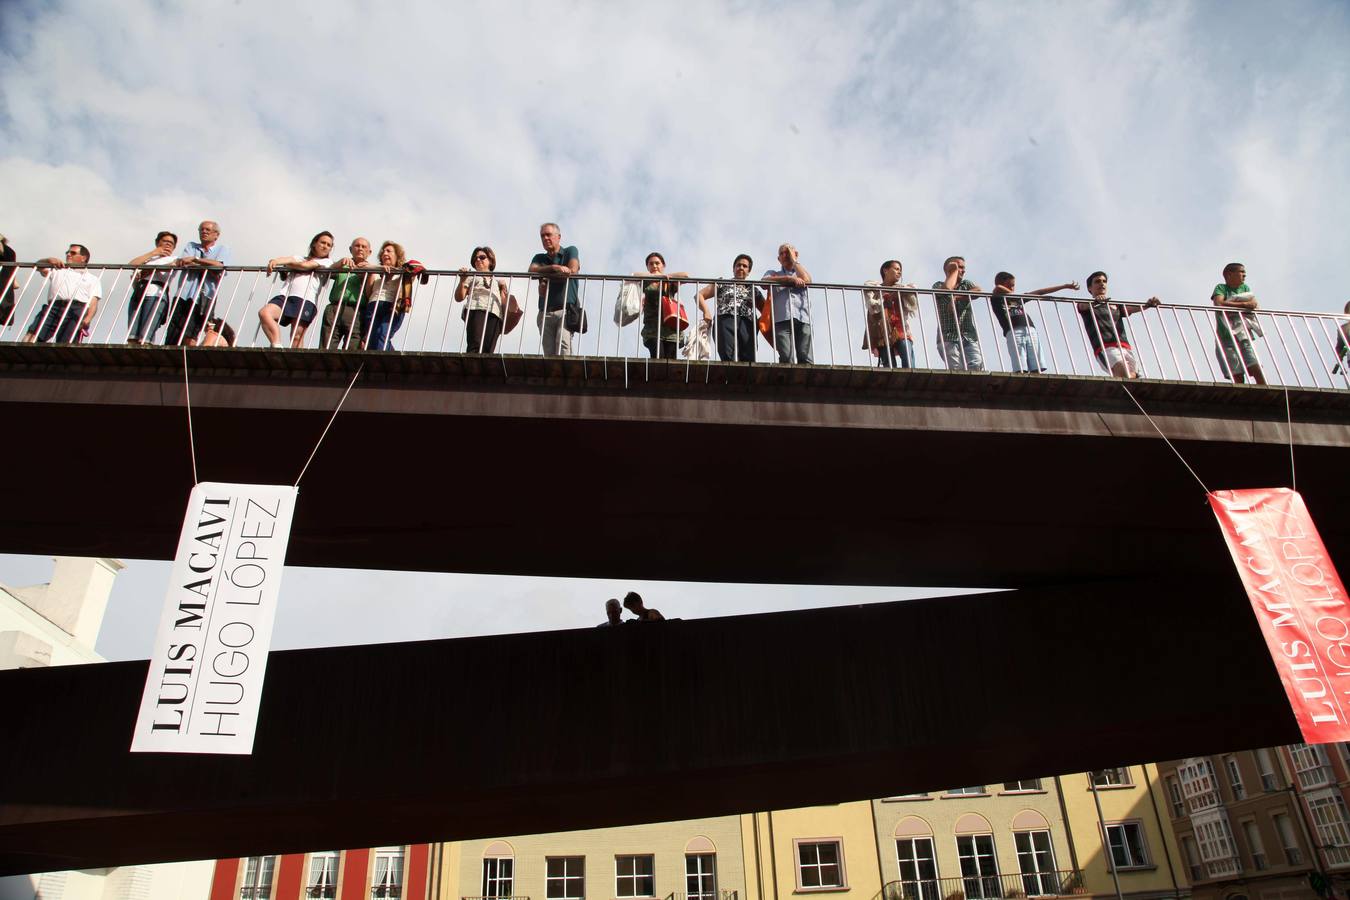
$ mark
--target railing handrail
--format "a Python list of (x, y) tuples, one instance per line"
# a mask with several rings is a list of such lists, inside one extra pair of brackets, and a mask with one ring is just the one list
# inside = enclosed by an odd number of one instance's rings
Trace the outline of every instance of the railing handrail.
[[(381, 267), (299, 269), (276, 265), (269, 274), (400, 274), (415, 277), (447, 277), (463, 275), (490, 275), (498, 278), (543, 281), (569, 278), (607, 283), (653, 281), (697, 285), (742, 284), (765, 288), (782, 287), (777, 283), (754, 278), (741, 279), (690, 275), (682, 278), (651, 274), (620, 274), (579, 272), (569, 276), (503, 270), (489, 271), (423, 268), (410, 273), (400, 268), (388, 273)], [(1014, 300), (1029, 302), (1084, 303), (1107, 302), (1126, 305), (1142, 305), (1147, 300), (1112, 296), (1099, 301), (1092, 297), (1009, 293), (996, 294), (991, 291), (969, 291), (904, 283), (885, 285), (878, 283), (826, 282), (814, 280), (801, 289), (855, 291), (911, 292), (924, 296), (951, 295), (955, 297)], [(143, 271), (160, 274), (169, 271), (163, 266), (110, 263), (62, 264), (57, 266), (39, 261), (0, 261), (0, 267), (68, 269), (102, 271)], [(1350, 314), (1343, 312), (1306, 311), (1262, 307), (1248, 312), (1276, 315), (1280, 314), (1350, 321)], [(267, 265), (231, 265), (208, 269), (186, 268), (187, 274), (269, 273)], [(1221, 307), (1211, 304), (1165, 301), (1162, 305), (1176, 309), (1245, 312), (1237, 307)]]

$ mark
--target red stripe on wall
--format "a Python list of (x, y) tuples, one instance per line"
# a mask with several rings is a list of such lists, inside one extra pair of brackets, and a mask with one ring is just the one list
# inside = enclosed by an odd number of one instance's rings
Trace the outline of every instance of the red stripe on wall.
[(305, 854), (286, 854), (280, 858), (274, 893), (275, 900), (301, 900), (304, 886), (304, 870)]
[(409, 900), (425, 900), (429, 879), (429, 863), (430, 859), (429, 844), (416, 844), (409, 847), (409, 857), (407, 863), (406, 886), (405, 897)]
[(369, 870), (370, 850), (366, 849), (347, 850), (344, 857), (341, 900), (365, 900), (366, 894), (366, 883)]
[(239, 870), (241, 859), (237, 858), (217, 860), (214, 869), (212, 884), (209, 895), (210, 900), (233, 900), (239, 875)]

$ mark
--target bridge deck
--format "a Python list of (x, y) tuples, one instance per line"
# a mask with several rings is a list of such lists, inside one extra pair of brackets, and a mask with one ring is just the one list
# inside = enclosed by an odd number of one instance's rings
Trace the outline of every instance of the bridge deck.
[(0, 873), (485, 837), (786, 808), (1002, 781), (1296, 741), (1298, 730), (1235, 574), (1211, 581), (1097, 584), (785, 613), (547, 633), (273, 653), (252, 757), (128, 754), (146, 663), (121, 663), (0, 672), (0, 706), (14, 726), (0, 743)]
[[(288, 561), (296, 565), (710, 581), (1013, 586), (1170, 572), (1213, 575), (1230, 565), (1200, 489), (1113, 379), (599, 359), (199, 349), (188, 352), (199, 471), (204, 480), (292, 483), (359, 362), (367, 366), (302, 484)], [(169, 558), (191, 482), (180, 350), (160, 348), (16, 346), (0, 346), (0, 422), (31, 451), (6, 481), (0, 548), (12, 552)], [(1150, 381), (1131, 388), (1213, 488), (1280, 485), (1290, 482), (1284, 394), (1280, 389)], [(1350, 438), (1350, 391), (1292, 390), (1299, 485), (1335, 559), (1350, 552), (1350, 479), (1343, 477)]]

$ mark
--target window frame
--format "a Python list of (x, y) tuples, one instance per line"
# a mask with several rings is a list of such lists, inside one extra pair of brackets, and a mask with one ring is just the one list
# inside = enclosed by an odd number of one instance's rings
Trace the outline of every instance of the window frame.
[[(842, 835), (829, 837), (793, 838), (793, 853), (796, 884), (795, 893), (812, 893), (849, 890)], [(817, 859), (813, 866), (819, 870), (829, 864), (819, 862), (819, 847), (833, 845), (836, 853), (839, 883), (826, 885), (822, 876), (820, 885), (810, 886), (804, 884), (803, 871), (809, 866), (802, 861), (802, 849), (808, 847), (816, 847)]]
[[(718, 900), (718, 869), (716, 852), (707, 852), (695, 853), (685, 852), (685, 894), (686, 900)], [(701, 862), (696, 872), (690, 872), (690, 861), (707, 859), (711, 861), (711, 871), (703, 872)], [(689, 891), (689, 882), (691, 878), (699, 879), (700, 890), (693, 892)], [(703, 878), (711, 878), (711, 888), (708, 892), (701, 889)]]
[[(546, 900), (585, 900), (586, 893), (586, 857), (583, 855), (545, 856), (545, 894)], [(560, 882), (564, 889), (572, 881), (580, 882), (580, 894), (570, 894), (565, 891), (556, 894), (551, 891), (553, 884)], [(550, 874), (550, 865), (555, 862), (563, 864), (563, 874), (557, 876)], [(571, 874), (569, 866), (572, 862), (578, 864), (580, 870), (578, 874)]]
[(1282, 810), (1271, 813), (1271, 820), (1280, 843), (1286, 865), (1295, 866), (1303, 864), (1303, 849), (1298, 839), (1298, 834), (1294, 827), (1292, 818), (1288, 811)]
[[(306, 860), (306, 870), (304, 892), (305, 898), (323, 898), (323, 900), (334, 900), (338, 895), (339, 880), (341, 873), (342, 851), (320, 851), (311, 853)], [(321, 860), (332, 860), (331, 881), (327, 880), (328, 868), (326, 864), (321, 872), (319, 881), (314, 881), (315, 872), (314, 865)]]
[[(653, 853), (639, 854), (614, 854), (614, 900), (650, 900), (656, 896), (655, 877), (655, 857)], [(630, 860), (634, 871), (626, 874), (621, 871), (621, 863)], [(625, 893), (621, 887), (621, 880), (630, 880), (632, 893)], [(650, 892), (646, 893), (639, 892), (644, 880), (650, 881)], [(641, 861), (645, 861), (648, 871), (641, 872)]]
[[(993, 898), (1002, 897), (1002, 883), (998, 857), (997, 843), (992, 832), (975, 833), (955, 835), (958, 864), (961, 871), (962, 889), (967, 900), (981, 900), (986, 897)], [(984, 872), (980, 860), (985, 858), (992, 862), (993, 872), (991, 874)], [(988, 853), (983, 852), (975, 843), (981, 839), (987, 839), (989, 846)], [(966, 874), (966, 860), (974, 861), (976, 870), (975, 874)], [(972, 842), (972, 853), (965, 853), (961, 844), (964, 839)], [(991, 881), (994, 888), (986, 892), (985, 887)]]
[[(1102, 836), (1106, 850), (1110, 855), (1112, 865), (1118, 871), (1146, 869), (1155, 867), (1148, 844), (1146, 831), (1141, 819), (1127, 819), (1105, 823), (1105, 832)], [(1125, 829), (1131, 827), (1137, 830), (1139, 838), (1139, 846), (1142, 852), (1143, 861), (1132, 861), (1122, 864), (1115, 859), (1114, 846), (1110, 839), (1110, 833), (1112, 829), (1121, 829), (1122, 838), (1121, 847), (1128, 853), (1130, 849), (1129, 843), (1125, 838)]]
[(1238, 801), (1246, 799), (1247, 794), (1237, 759), (1233, 753), (1223, 757), (1226, 774), (1234, 800)]
[[(493, 898), (497, 900), (514, 896), (514, 856), (483, 856), (482, 861), (482, 877), (480, 883), (480, 896), (484, 898)], [(495, 884), (498, 890), (504, 881), (508, 887), (506, 893), (494, 893), (489, 890), (491, 884)], [(509, 863), (510, 871), (504, 878), (501, 873), (502, 863)], [(489, 873), (489, 867), (496, 869), (493, 873)]]
[[(1038, 778), (1032, 779), (1024, 779), (1014, 782), (1007, 782), (1003, 783), (1002, 794), (1013, 794), (1046, 793), (1042, 783), (1044, 779)], [(1025, 784), (1035, 785), (1031, 787), (1024, 787)], [(1017, 785), (1017, 787), (1009, 787), (1009, 785)]]
[[(941, 876), (936, 853), (936, 844), (933, 834), (894, 838), (897, 869), (897, 879), (902, 887), (902, 896), (907, 900), (942, 900)], [(919, 857), (915, 844), (920, 841), (926, 842), (929, 856), (926, 861)], [(909, 845), (913, 858), (907, 861), (901, 858), (901, 844)], [(921, 865), (925, 862), (931, 864), (932, 877), (923, 876)], [(913, 869), (914, 879), (905, 879), (905, 866), (907, 862)], [(908, 886), (913, 886), (913, 892), (909, 893)]]
[[(246, 857), (242, 861), (239, 894), (240, 900), (270, 900), (274, 888), (278, 857), (274, 855)], [(256, 861), (256, 867), (252, 870), (253, 878), (250, 884), (250, 865)], [(265, 885), (258, 882), (265, 871), (267, 877)]]
[[(404, 846), (391, 847), (374, 848), (371, 855), (370, 887), (369, 896), (372, 900), (401, 900), (406, 886), (407, 868), (407, 853)], [(386, 884), (376, 884), (375, 877), (381, 859), (388, 860), (386, 874)], [(397, 870), (397, 883), (387, 877), (387, 875)]]
[[(1133, 777), (1129, 766), (1096, 770), (1089, 774), (1089, 791), (1095, 785), (1098, 790), (1105, 789), (1118, 789), (1134, 787)], [(1117, 781), (1098, 781), (1097, 777), (1107, 773), (1116, 773), (1121, 780)]]
[[(1018, 830), (1014, 832), (1014, 853), (1017, 860), (1018, 874), (1021, 879), (1023, 891), (1027, 897), (1040, 896), (1059, 896), (1065, 892), (1058, 876), (1058, 865), (1054, 848), (1053, 835), (1048, 828)], [(1049, 868), (1036, 868), (1029, 873), (1023, 866), (1024, 859), (1029, 858), (1037, 864), (1039, 854), (1048, 854)], [(1021, 845), (1021, 838), (1026, 838), (1032, 845), (1025, 851)], [(1045, 847), (1041, 848), (1035, 846), (1037, 837), (1044, 837)], [(1032, 890), (1031, 884), (1043, 889), (1047, 886), (1047, 878), (1053, 890)]]
[(953, 788), (944, 790), (942, 797), (959, 797), (988, 796), (987, 785), (970, 786)]

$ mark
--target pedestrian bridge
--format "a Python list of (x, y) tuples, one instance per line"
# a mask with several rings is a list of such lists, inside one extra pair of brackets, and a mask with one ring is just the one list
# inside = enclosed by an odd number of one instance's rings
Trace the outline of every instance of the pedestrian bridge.
[[(1229, 571), (1230, 561), (1200, 486), (1116, 379), (1088, 377), (599, 358), (198, 348), (179, 348), (0, 344), (0, 420), (24, 463), (10, 469), (0, 546), (5, 552), (170, 559), (193, 477), (186, 402), (190, 392), (198, 475), (203, 480), (293, 484), (359, 367), (360, 374), (302, 481), (288, 559), (290, 565), (724, 582), (1012, 587), (1176, 573), (1209, 576)], [(1128, 388), (1211, 490), (1290, 484), (1290, 415), (1297, 480), (1334, 559), (1350, 559), (1350, 391), (1142, 379)]]

